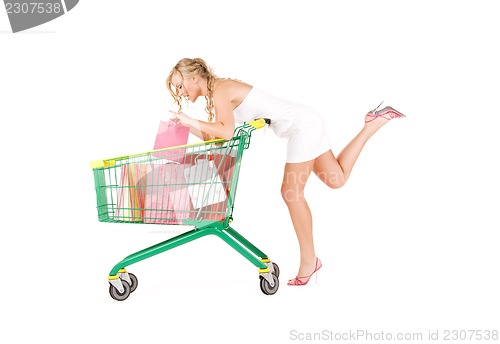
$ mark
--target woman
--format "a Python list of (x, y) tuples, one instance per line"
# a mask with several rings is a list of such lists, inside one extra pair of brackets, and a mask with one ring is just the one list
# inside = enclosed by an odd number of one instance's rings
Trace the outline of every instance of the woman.
[[(184, 58), (178, 62), (167, 77), (166, 83), (169, 90), (179, 107), (179, 112), (173, 112), (172, 118), (184, 125), (189, 126), (192, 133), (204, 140), (215, 138), (231, 139), (235, 128), (235, 122), (241, 123), (251, 121), (257, 118), (269, 118), (271, 122), (270, 126), (278, 136), (288, 139), (287, 155), (281, 192), (290, 214), (300, 247), (300, 266), (296, 277), (288, 281), (288, 285), (297, 286), (306, 285), (310, 279), (322, 266), (314, 248), (311, 213), (304, 195), (304, 188), (311, 172), (333, 190), (344, 185), (364, 145), (373, 134), (392, 118), (405, 117), (401, 113), (390, 107), (386, 107), (380, 110), (376, 108), (366, 114), (364, 127), (336, 158), (332, 152), (328, 136), (325, 131), (323, 120), (316, 111), (306, 106), (280, 99), (239, 80), (218, 78), (204, 60), (197, 58)], [(181, 112), (182, 97), (194, 103), (199, 96), (205, 97), (208, 116), (207, 122), (194, 119)]]

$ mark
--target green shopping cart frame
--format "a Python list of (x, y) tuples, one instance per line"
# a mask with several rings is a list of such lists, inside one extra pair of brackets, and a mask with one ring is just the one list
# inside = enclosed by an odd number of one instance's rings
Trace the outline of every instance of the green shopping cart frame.
[(138, 279), (134, 274), (127, 272), (126, 267), (207, 235), (216, 235), (258, 268), (261, 291), (267, 295), (274, 295), (279, 287), (279, 267), (264, 253), (230, 226), (232, 217), (243, 151), (249, 147), (252, 132), (265, 126), (268, 120), (259, 119), (236, 128), (232, 140), (215, 140), (162, 149), (136, 154), (91, 162), (94, 178), (97, 204), (98, 220), (102, 222), (177, 225), (192, 225), (193, 229), (127, 256), (112, 268), (108, 276), (110, 296), (114, 299), (122, 302), (138, 287)]

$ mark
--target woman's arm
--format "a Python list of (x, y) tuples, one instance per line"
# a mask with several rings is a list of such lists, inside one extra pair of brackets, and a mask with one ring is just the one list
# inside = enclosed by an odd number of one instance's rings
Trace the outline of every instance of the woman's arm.
[(169, 111), (173, 114), (172, 118), (177, 119), (180, 123), (189, 127), (192, 133), (201, 139), (206, 140), (211, 137), (220, 138), (228, 140), (232, 138), (234, 133), (235, 125), (233, 110), (233, 106), (231, 102), (230, 93), (230, 88), (221, 88), (214, 97), (215, 109), (215, 122), (213, 123), (197, 120), (192, 118), (181, 112)]
[(191, 132), (199, 138), (203, 140), (208, 140), (212, 137), (225, 139), (228, 140), (232, 138), (234, 131), (234, 117), (231, 122), (231, 120), (219, 121), (216, 115), (216, 122), (212, 123), (199, 120), (190, 117), (182, 112), (169, 111), (174, 115), (170, 118), (181, 124), (189, 127)]

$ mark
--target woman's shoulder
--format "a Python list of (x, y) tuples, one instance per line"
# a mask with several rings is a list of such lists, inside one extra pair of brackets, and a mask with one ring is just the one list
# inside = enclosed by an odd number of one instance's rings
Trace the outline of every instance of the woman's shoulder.
[(234, 100), (243, 99), (248, 93), (252, 89), (252, 85), (237, 79), (222, 78), (218, 79), (214, 87), (214, 97), (220, 98), (218, 97), (228, 98)]

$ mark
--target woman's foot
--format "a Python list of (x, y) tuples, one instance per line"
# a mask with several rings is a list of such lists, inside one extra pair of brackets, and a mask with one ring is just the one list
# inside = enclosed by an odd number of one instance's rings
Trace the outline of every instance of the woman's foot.
[(389, 106), (387, 106), (382, 109), (378, 110), (378, 108), (383, 103), (380, 103), (378, 107), (368, 112), (365, 117), (365, 123), (377, 122), (377, 120), (384, 120), (384, 122), (388, 121), (394, 118), (401, 118), (406, 117), (405, 115), (393, 108)]
[(287, 284), (291, 286), (302, 286), (307, 284), (314, 273), (318, 273), (317, 272), (322, 266), (321, 260), (318, 259), (320, 258), (316, 258), (314, 266), (312, 264), (310, 269), (309, 270), (313, 269), (311, 273), (308, 275), (302, 275), (301, 277), (302, 266), (299, 271), (299, 275), (293, 279), (290, 279)]

